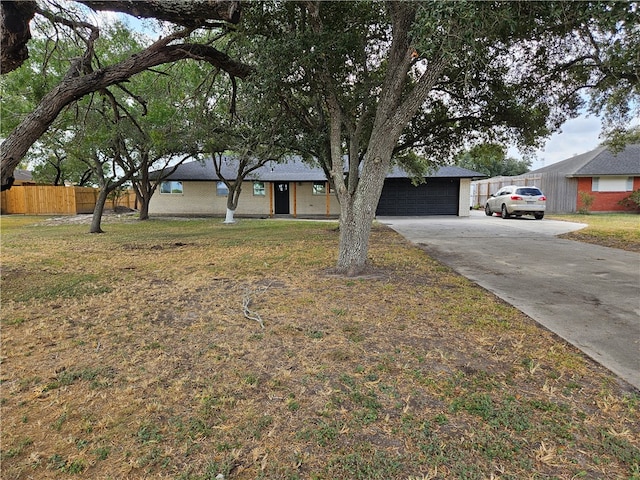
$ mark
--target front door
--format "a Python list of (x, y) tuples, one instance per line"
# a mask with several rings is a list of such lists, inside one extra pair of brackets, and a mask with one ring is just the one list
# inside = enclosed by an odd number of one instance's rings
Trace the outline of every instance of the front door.
[(289, 182), (274, 182), (274, 200), (275, 214), (289, 214)]

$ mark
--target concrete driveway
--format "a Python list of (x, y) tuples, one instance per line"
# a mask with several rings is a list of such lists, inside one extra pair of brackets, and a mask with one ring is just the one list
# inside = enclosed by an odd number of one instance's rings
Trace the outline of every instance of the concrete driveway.
[(377, 220), (389, 226), (411, 241), (421, 246), (432, 256), (516, 307), (587, 354), (636, 388), (640, 390), (640, 254), (561, 239), (557, 235), (580, 229), (586, 225), (542, 219), (486, 217), (483, 212), (473, 211), (470, 217), (382, 217)]

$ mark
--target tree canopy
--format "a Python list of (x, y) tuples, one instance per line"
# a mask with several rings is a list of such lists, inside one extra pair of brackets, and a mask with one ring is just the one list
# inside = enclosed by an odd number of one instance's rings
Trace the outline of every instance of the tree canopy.
[(457, 157), (455, 162), (458, 166), (482, 173), (489, 177), (502, 176), (516, 176), (527, 172), (531, 165), (531, 161), (527, 159), (520, 160), (506, 156), (506, 148), (497, 144), (481, 144), (475, 146), (469, 150), (464, 152)]

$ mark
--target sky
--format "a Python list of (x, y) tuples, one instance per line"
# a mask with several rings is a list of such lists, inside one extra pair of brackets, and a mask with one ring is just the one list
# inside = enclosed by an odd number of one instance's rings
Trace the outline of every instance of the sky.
[[(581, 115), (564, 123), (560, 132), (554, 134), (547, 140), (541, 149), (536, 150), (535, 155), (536, 158), (532, 161), (531, 170), (541, 168), (592, 150), (598, 147), (602, 141), (600, 137), (601, 129), (601, 123), (600, 119), (594, 116)], [(517, 149), (513, 148), (508, 151), (508, 156), (523, 158)]]
[[(576, 118), (569, 120), (562, 125), (561, 130), (548, 138), (542, 148), (536, 150), (535, 155), (530, 170), (538, 169), (595, 149), (605, 140), (599, 136), (602, 134), (602, 127), (601, 120), (596, 116), (584, 114)], [(518, 158), (522, 158), (522, 156), (515, 147), (508, 150), (508, 156)], [(631, 126), (635, 127), (640, 126), (640, 117), (636, 117), (632, 122)]]

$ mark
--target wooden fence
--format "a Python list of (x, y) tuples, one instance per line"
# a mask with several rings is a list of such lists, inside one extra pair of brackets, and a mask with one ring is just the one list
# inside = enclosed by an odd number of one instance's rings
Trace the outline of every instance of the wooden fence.
[(482, 208), (491, 194), (495, 194), (501, 188), (506, 185), (518, 185), (529, 186), (534, 185), (540, 188), (547, 198), (546, 211), (552, 213), (567, 213), (576, 211), (577, 197), (577, 178), (567, 178), (565, 173), (556, 172), (535, 173), (513, 176), (501, 176), (472, 182), (471, 193), (471, 202), (472, 206), (480, 205)]
[[(51, 215), (71, 215), (92, 213), (99, 193), (98, 189), (87, 187), (73, 187), (42, 185), (27, 185), (25, 186), (13, 186), (10, 190), (2, 191), (0, 199), (0, 210), (2, 214)], [(117, 205), (135, 209), (136, 204), (135, 193), (130, 190), (125, 192), (118, 200)], [(104, 209), (113, 209), (113, 201), (107, 201)]]

